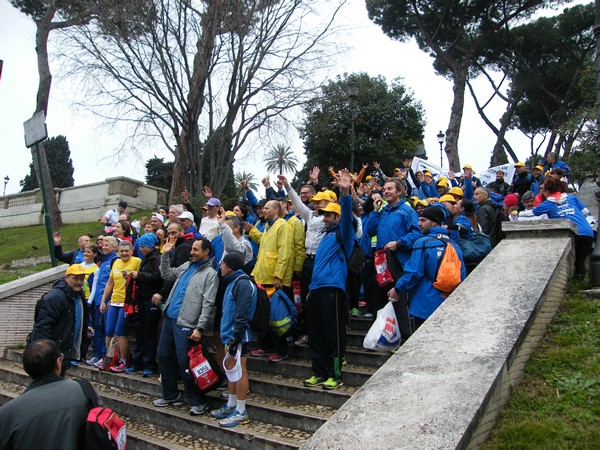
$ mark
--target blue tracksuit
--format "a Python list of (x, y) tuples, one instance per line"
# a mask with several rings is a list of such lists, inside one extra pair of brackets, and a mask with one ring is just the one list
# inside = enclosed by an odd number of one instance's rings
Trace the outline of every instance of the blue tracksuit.
[[(368, 218), (366, 233), (370, 236), (377, 236), (377, 240), (376, 249), (378, 250), (384, 247), (388, 242), (397, 241), (412, 232), (419, 233), (418, 224), (418, 217), (415, 211), (402, 199), (396, 205), (392, 207), (388, 204), (380, 212), (372, 211)], [(404, 264), (410, 259), (411, 249), (401, 248), (396, 253), (400, 264)]]
[[(257, 289), (249, 279), (245, 273), (240, 269), (223, 279), (228, 284), (225, 290), (222, 309), (223, 311), (220, 326), (221, 339), (223, 343), (229, 344), (235, 340), (242, 343), (251, 342), (254, 338), (253, 334), (250, 327), (250, 323), (256, 310), (257, 302)], [(240, 280), (241, 275), (245, 277)]]
[[(338, 288), (345, 292), (347, 277), (347, 258), (350, 257), (354, 243), (355, 235), (353, 228), (352, 205), (352, 200), (351, 196), (342, 196), (340, 201), (341, 211), (341, 217), (340, 224), (327, 229), (316, 251), (312, 280), (308, 290), (312, 291), (324, 287), (331, 287)], [(336, 237), (336, 232), (337, 228), (341, 230), (342, 244), (338, 243)]]
[[(437, 309), (445, 299), (445, 295), (433, 286), (441, 259), (446, 244), (434, 237), (439, 234), (448, 235), (447, 230), (442, 227), (431, 227), (427, 234), (415, 242), (411, 258), (404, 267), (404, 271), (402, 276), (395, 285), (395, 289), (400, 293), (409, 292), (411, 299), (409, 311), (411, 315), (425, 320)], [(458, 245), (450, 243), (454, 248), (462, 261), (462, 251)], [(461, 281), (466, 277), (464, 262), (461, 266)]]

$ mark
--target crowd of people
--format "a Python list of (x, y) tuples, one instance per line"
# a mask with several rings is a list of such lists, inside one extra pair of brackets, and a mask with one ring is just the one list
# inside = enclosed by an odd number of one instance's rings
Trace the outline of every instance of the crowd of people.
[[(436, 275), (447, 246), (452, 246), (461, 261), (460, 280), (472, 269), (463, 263), (460, 243), (476, 233), (485, 233), (494, 247), (502, 238), (501, 221), (566, 218), (577, 224), (576, 276), (585, 276), (585, 259), (590, 255), (594, 233), (589, 223), (589, 211), (565, 189), (568, 167), (551, 154), (545, 166), (540, 163), (529, 172), (523, 163), (517, 163), (515, 178), (507, 182), (502, 171), (497, 172), (496, 181), (484, 187), (468, 164), (461, 173), (450, 173), (435, 180), (429, 170), (413, 172), (410, 160), (386, 175), (378, 162), (368, 174), (369, 163), (358, 173), (329, 168), (325, 185), (318, 166), (313, 168), (298, 194), (283, 175), (262, 178), (266, 194), (260, 201), (244, 180), (239, 198), (226, 209), (207, 186), (203, 192), (207, 200), (200, 212), (192, 208), (187, 191), (182, 193), (183, 203), (157, 209), (150, 217), (132, 221), (123, 202), (102, 216), (103, 231), (93, 244), (88, 236), (80, 236), (77, 249), (64, 254), (60, 234), (54, 233), (55, 257), (72, 265), (55, 287), (66, 306), (60, 312), (74, 318), (57, 332), (50, 332), (52, 321), (41, 317), (56, 317), (58, 308), (50, 302), (42, 302), (31, 339), (48, 338), (58, 342), (68, 364), (86, 363), (102, 370), (161, 377), (162, 397), (154, 401), (154, 406), (181, 405), (185, 401), (176, 384), (181, 379), (192, 416), (210, 411), (205, 396), (190, 374), (188, 351), (207, 334), (211, 334), (219, 368), (227, 353), (241, 360), (242, 376), (234, 382), (222, 381), (227, 401), (221, 408), (209, 412), (226, 428), (247, 422), (246, 397), (248, 390), (247, 356), (262, 357), (275, 364), (287, 358), (289, 345), (309, 347), (313, 375), (304, 381), (305, 386), (336, 389), (343, 384), (348, 317), (372, 317), (389, 302), (393, 302), (403, 344), (443, 302), (448, 294), (435, 287)], [(251, 323), (257, 304), (257, 286), (291, 299), (299, 319), (293, 327), (253, 334)], [(385, 253), (389, 269), (395, 266), (393, 282), (381, 282), (375, 254)], [(127, 333), (133, 319), (137, 343), (130, 354)], [(360, 247), (360, 270), (349, 270), (349, 260), (355, 256), (355, 247)], [(84, 341), (90, 337), (92, 356), (85, 361)]]

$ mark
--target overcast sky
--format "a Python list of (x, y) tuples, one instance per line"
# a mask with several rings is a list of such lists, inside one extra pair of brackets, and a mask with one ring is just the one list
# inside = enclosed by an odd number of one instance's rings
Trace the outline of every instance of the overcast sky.
[[(452, 84), (434, 73), (431, 58), (413, 43), (400, 43), (385, 36), (379, 27), (369, 21), (363, 0), (351, 0), (346, 12), (339, 18), (354, 30), (347, 34), (347, 44), (351, 49), (349, 53), (340, 57), (337, 74), (365, 71), (372, 76), (382, 75), (390, 81), (396, 77), (402, 77), (406, 86), (413, 90), (415, 98), (423, 104), (426, 116), (424, 144), (430, 160), (439, 165), (440, 153), (436, 135), (447, 128), (452, 100)], [(38, 79), (34, 47), (35, 25), (5, 0), (0, 0), (0, 59), (5, 60), (0, 86), (0, 147), (2, 158), (0, 178), (11, 177), (5, 192), (14, 193), (20, 190), (19, 182), (28, 173), (31, 154), (24, 144), (23, 123), (34, 113)], [(55, 79), (52, 88), (47, 121), (48, 136), (65, 135), (68, 139), (75, 171), (75, 185), (98, 181), (115, 176), (125, 176), (141, 180), (145, 177), (144, 161), (131, 159), (117, 166), (111, 156), (117, 142), (114, 135), (119, 131), (100, 131), (97, 120), (90, 116), (73, 115), (71, 106), (65, 99), (70, 97), (69, 86), (61, 86)], [(460, 164), (471, 164), (477, 172), (488, 168), (492, 148), (496, 137), (483, 122), (476, 111), (468, 91), (465, 96), (465, 109), (459, 143)], [(517, 132), (510, 132), (507, 137), (520, 159), (524, 160), (530, 153), (529, 141)], [(243, 169), (252, 171), (259, 179), (263, 177), (261, 156), (243, 159)], [(153, 154), (171, 161), (171, 153), (158, 147), (149, 150), (146, 157), (151, 158)], [(502, 103), (494, 103), (489, 116), (497, 119), (505, 109)], [(290, 144), (303, 162), (302, 143), (297, 139)], [(475, 82), (478, 92), (490, 92), (483, 80)], [(51, 61), (51, 71), (58, 72), (57, 64)], [(448, 167), (444, 153), (444, 167)]]

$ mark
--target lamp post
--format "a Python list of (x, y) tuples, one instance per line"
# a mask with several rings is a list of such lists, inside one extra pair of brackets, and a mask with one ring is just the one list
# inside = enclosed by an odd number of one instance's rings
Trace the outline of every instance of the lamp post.
[(350, 172), (354, 175), (355, 161), (355, 131), (356, 109), (356, 100), (358, 96), (358, 84), (353, 80), (348, 82), (347, 89), (348, 97), (350, 98), (351, 110), (351, 140), (350, 144), (351, 148), (350, 163)]
[(8, 183), (10, 179), (8, 175), (4, 177), (4, 185), (3, 196), (5, 196), (6, 192), (6, 188)]
[(444, 168), (443, 167), (443, 145), (445, 137), (445, 135), (440, 129), (440, 131), (437, 135), (437, 139), (440, 145), (440, 167)]

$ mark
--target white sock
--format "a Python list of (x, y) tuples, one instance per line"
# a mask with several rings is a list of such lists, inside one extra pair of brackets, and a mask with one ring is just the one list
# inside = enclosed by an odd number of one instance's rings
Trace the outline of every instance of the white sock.
[(237, 395), (233, 394), (230, 393), (228, 398), (227, 407), (229, 408), (233, 408), (235, 407), (237, 402), (238, 402), (237, 397)]
[(246, 410), (246, 400), (237, 400), (237, 404), (236, 409), (239, 413), (243, 414)]

